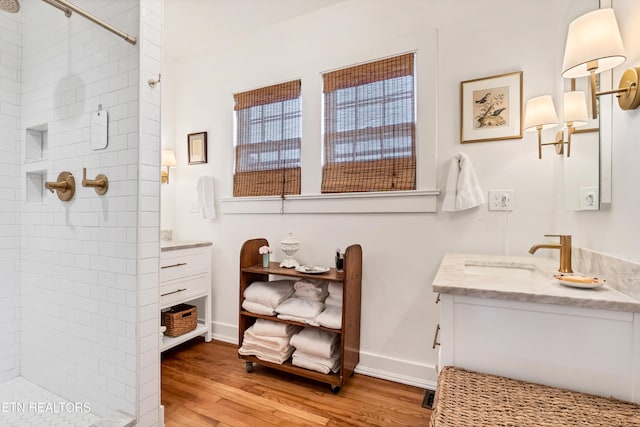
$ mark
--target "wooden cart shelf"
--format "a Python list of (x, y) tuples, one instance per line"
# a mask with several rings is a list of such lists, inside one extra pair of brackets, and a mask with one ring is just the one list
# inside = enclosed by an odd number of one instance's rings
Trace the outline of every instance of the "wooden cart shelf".
[[(277, 262), (271, 262), (269, 267), (263, 267), (258, 249), (262, 246), (269, 246), (267, 239), (253, 239), (246, 241), (243, 245), (240, 253), (239, 326), (238, 347), (242, 346), (245, 330), (252, 326), (256, 319), (264, 319), (332, 332), (340, 335), (340, 365), (338, 373), (325, 374), (292, 365), (290, 360), (280, 364), (263, 361), (254, 356), (238, 355), (247, 363), (247, 371), (251, 371), (254, 363), (322, 382), (330, 385), (333, 392), (337, 392), (345, 383), (346, 379), (352, 375), (359, 361), (360, 336), (362, 257), (362, 248), (356, 244), (348, 247), (345, 252), (344, 271), (339, 272), (334, 269), (322, 274), (307, 274), (299, 272), (294, 269), (281, 268)], [(317, 280), (326, 280), (343, 283), (342, 329), (333, 329), (320, 326), (314, 326), (298, 322), (280, 319), (275, 316), (262, 315), (249, 312), (241, 308), (245, 289), (252, 283), (256, 281), (269, 281), (270, 276), (279, 276)]]
[(298, 326), (307, 327), (314, 327), (314, 328), (338, 334), (342, 333), (342, 329), (335, 329), (322, 326), (315, 326), (300, 322), (289, 320), (284, 319), (280, 319), (275, 316), (263, 315), (250, 312), (245, 310), (241, 310), (241, 315), (268, 320), (277, 321), (280, 323), (285, 323)]

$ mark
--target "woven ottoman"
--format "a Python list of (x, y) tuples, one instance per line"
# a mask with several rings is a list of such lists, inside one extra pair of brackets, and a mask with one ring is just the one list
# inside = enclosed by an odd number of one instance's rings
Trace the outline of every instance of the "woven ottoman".
[(430, 427), (495, 427), (499, 426), (536, 427), (582, 426), (631, 427), (640, 427), (640, 405), (622, 401), (493, 375), (485, 374), (454, 367), (445, 367), (440, 374), (434, 401)]

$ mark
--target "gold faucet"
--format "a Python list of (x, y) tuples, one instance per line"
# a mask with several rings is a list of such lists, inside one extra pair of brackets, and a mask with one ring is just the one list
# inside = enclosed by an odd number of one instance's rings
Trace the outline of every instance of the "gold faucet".
[(529, 254), (534, 254), (537, 250), (541, 248), (556, 249), (560, 249), (560, 259), (559, 272), (564, 273), (573, 273), (571, 265), (571, 252), (572, 248), (571, 241), (572, 235), (545, 235), (545, 237), (560, 237), (560, 244), (541, 244), (533, 245), (529, 250)]

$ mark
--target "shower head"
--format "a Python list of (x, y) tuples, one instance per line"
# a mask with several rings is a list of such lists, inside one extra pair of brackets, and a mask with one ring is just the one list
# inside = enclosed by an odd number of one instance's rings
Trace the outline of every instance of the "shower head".
[(0, 10), (7, 12), (14, 13), (15, 13), (19, 12), (20, 8), (20, 4), (18, 0), (0, 0)]

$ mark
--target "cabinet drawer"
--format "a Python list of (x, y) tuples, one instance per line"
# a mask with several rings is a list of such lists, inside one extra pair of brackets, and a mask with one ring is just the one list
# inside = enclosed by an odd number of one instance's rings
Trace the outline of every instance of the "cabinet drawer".
[(207, 274), (202, 274), (185, 279), (181, 279), (163, 283), (160, 288), (160, 306), (165, 307), (173, 305), (180, 302), (184, 302), (195, 295), (207, 293), (210, 285)]
[(171, 251), (167, 253), (161, 253), (160, 260), (160, 282), (163, 283), (180, 278), (184, 278), (207, 272), (210, 263), (209, 256), (209, 251), (205, 250), (194, 249), (192, 250), (185, 250)]

